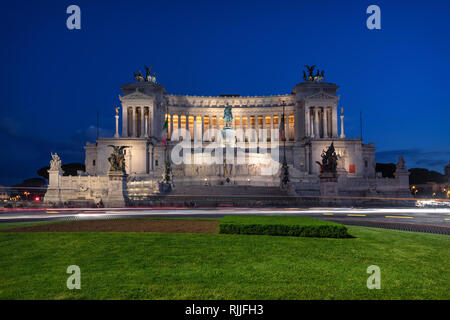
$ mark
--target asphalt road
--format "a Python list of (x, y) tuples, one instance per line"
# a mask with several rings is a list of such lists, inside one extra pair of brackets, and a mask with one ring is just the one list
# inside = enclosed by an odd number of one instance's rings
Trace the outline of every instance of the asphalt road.
[(178, 217), (201, 218), (218, 218), (228, 215), (282, 215), (305, 216), (334, 221), (349, 225), (356, 225), (422, 232), (445, 234), (450, 235), (450, 208), (320, 208), (243, 208), (226, 207), (222, 208), (121, 208), (95, 209), (87, 208), (55, 209), (0, 209), (0, 223), (69, 220), (74, 220), (136, 218), (169, 218)]

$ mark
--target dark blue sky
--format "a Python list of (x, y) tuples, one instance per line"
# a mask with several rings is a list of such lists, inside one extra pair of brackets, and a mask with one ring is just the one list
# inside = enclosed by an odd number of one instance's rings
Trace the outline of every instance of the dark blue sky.
[[(425, 1), (269, 1), (64, 1), (51, 1), (1, 2), (0, 34), (2, 39), (1, 64), (0, 138), (2, 145), (0, 184), (9, 185), (34, 176), (37, 169), (49, 164), (50, 152), (58, 152), (64, 162), (84, 162), (83, 144), (88, 140), (93, 141), (96, 134), (96, 112), (100, 112), (100, 131), (105, 135), (113, 135), (114, 108), (119, 102), (120, 85), (133, 81), (132, 74), (144, 64), (153, 65), (159, 82), (172, 94), (212, 95), (235, 93), (243, 95), (289, 94), (302, 77), (303, 64), (314, 64), (325, 70), (326, 80), (340, 85), (341, 104), (345, 109), (346, 136), (359, 137), (359, 111), (363, 112), (365, 142), (375, 142), (378, 162), (395, 162), (399, 154), (404, 154), (408, 167), (425, 167), (443, 172), (444, 165), (450, 161), (450, 60), (450, 1)], [(82, 30), (71, 31), (66, 28), (66, 7), (71, 4), (79, 4), (82, 14)], [(381, 7), (382, 29), (371, 31), (366, 28), (366, 9), (372, 3)]]

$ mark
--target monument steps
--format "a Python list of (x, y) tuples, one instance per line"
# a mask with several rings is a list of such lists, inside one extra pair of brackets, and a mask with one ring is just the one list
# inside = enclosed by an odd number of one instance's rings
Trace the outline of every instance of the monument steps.
[(266, 195), (275, 196), (287, 196), (286, 192), (282, 190), (278, 187), (254, 186), (229, 186), (225, 185), (221, 186), (210, 186), (194, 186), (174, 188), (170, 194), (171, 195), (181, 195), (185, 196), (188, 195), (229, 196), (268, 196)]

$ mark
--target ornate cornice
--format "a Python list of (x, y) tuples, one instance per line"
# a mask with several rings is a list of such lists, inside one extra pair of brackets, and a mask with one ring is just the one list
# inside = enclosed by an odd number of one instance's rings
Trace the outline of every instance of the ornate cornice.
[(199, 96), (177, 95), (167, 95), (167, 98), (169, 106), (180, 107), (222, 108), (228, 105), (232, 106), (234, 108), (271, 107), (282, 106), (283, 102), (288, 106), (296, 104), (294, 96), (289, 94), (289, 95), (259, 96), (247, 96), (243, 97), (239, 96), (228, 97), (214, 96)]

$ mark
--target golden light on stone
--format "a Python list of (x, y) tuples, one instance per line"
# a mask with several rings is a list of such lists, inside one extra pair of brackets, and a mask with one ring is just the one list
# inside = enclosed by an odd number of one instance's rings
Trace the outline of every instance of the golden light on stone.
[[(85, 145), (86, 171), (76, 177), (67, 177), (55, 169), (49, 173), (49, 186), (44, 202), (63, 202), (79, 198), (97, 202), (105, 198), (112, 180), (108, 174), (110, 167), (108, 158), (111, 154), (111, 146), (129, 146), (124, 154), (124, 174), (126, 178), (116, 177), (115, 183), (122, 182), (128, 197), (137, 201), (158, 193), (167, 159), (173, 162), (173, 180), (177, 188), (189, 190), (192, 185), (201, 185), (208, 180), (208, 185), (280, 187), (280, 173), (265, 174), (262, 159), (269, 159), (279, 167), (285, 154), (292, 192), (296, 194), (311, 194), (320, 195), (319, 180), (319, 167), (315, 162), (321, 159), (321, 153), (328, 148), (333, 140), (338, 157), (337, 172), (339, 177), (338, 190), (345, 195), (380, 195), (411, 196), (408, 180), (408, 172), (403, 160), (399, 160), (394, 180), (375, 176), (375, 146), (371, 143), (364, 143), (358, 138), (347, 139), (344, 134), (343, 111), (338, 109), (339, 98), (337, 84), (323, 81), (323, 73), (308, 65), (305, 80), (286, 90), (289, 94), (258, 96), (223, 95), (217, 96), (197, 96), (169, 94), (150, 72), (151, 67), (145, 67), (145, 75), (140, 72), (135, 73), (136, 81), (121, 86), (123, 95), (119, 97), (121, 105), (115, 108), (116, 131), (114, 137), (103, 137)], [(240, 134), (230, 145), (233, 150), (225, 164), (226, 150), (215, 151), (225, 126)], [(224, 109), (230, 105), (233, 118), (225, 124)], [(223, 152), (223, 158), (220, 163), (205, 161)], [(179, 148), (182, 161), (174, 163), (174, 154)], [(238, 163), (241, 152), (245, 162)], [(280, 142), (281, 130), (286, 141)], [(280, 126), (284, 115), (284, 129)]]

